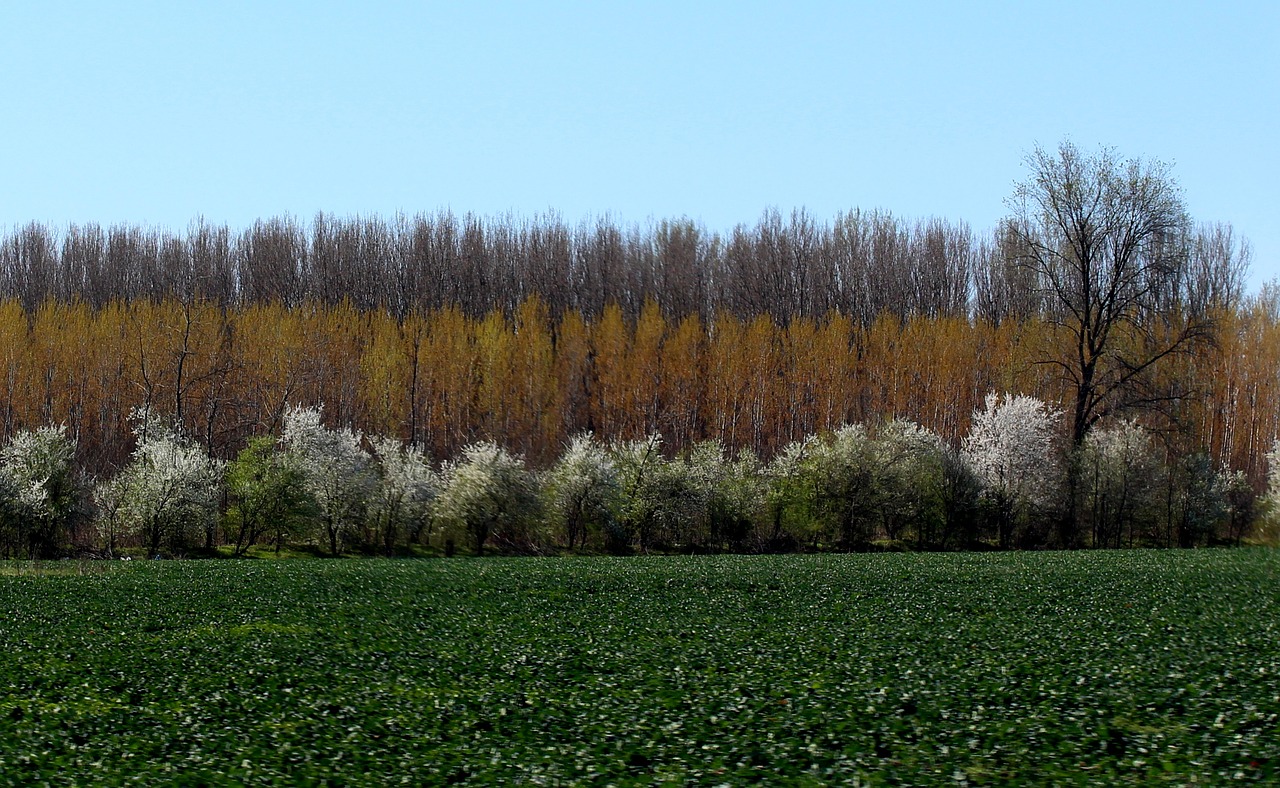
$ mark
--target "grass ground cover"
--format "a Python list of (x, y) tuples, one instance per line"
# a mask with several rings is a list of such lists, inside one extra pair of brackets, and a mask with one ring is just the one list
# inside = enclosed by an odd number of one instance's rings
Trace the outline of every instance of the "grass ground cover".
[(1264, 550), (1221, 551), (443, 560), (134, 562), (13, 566), (0, 575), (0, 784), (124, 783), (232, 784), (633, 783), (839, 783), (971, 784), (1045, 782), (1096, 784), (1280, 779), (1280, 552)]

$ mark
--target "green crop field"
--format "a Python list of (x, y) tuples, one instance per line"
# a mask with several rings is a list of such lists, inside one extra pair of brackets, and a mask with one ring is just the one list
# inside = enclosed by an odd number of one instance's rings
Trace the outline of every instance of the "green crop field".
[(146, 562), (18, 564), (0, 567), (0, 784), (432, 784), (850, 783), (957, 784), (1280, 781), (1280, 552), (1263, 550), (1231, 551), (649, 558)]

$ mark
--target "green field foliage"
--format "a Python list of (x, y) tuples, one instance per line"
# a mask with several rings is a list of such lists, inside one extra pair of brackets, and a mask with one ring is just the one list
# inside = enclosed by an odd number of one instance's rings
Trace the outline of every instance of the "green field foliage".
[(1213, 551), (672, 557), (636, 558), (61, 562), (8, 565), (0, 586), (0, 784), (508, 784), (846, 784), (1169, 783), (1280, 780), (1280, 553), (1268, 549)]

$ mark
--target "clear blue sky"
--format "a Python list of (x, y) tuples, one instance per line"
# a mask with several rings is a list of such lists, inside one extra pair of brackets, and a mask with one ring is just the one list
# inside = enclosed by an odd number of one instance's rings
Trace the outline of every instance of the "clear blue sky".
[(460, 213), (535, 215), (553, 209), (569, 222), (604, 213), (626, 223), (688, 215), (716, 231), (755, 221), (766, 207), (804, 207), (823, 221), (852, 207), (883, 208), (905, 217), (962, 219), (983, 232), (996, 224), (1029, 148), (1070, 138), (1084, 149), (1109, 144), (1122, 153), (1170, 161), (1196, 219), (1229, 222), (1255, 246), (1254, 283), (1280, 275), (1277, 193), (1280, 178), (1280, 2), (887, 3), (883, 2), (321, 2), (59, 2), (5, 3), (0, 25), (0, 224), (126, 221), (182, 229), (196, 216), (242, 228), (258, 217), (411, 213), (448, 208)]

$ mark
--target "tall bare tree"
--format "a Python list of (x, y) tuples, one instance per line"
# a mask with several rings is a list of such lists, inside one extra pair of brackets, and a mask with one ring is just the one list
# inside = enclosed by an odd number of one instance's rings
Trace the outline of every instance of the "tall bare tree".
[(1038, 147), (1025, 159), (1031, 175), (1019, 185), (1010, 203), (1013, 214), (1008, 223), (1018, 255), (1017, 263), (1030, 271), (1044, 291), (1046, 317), (1058, 335), (1058, 353), (1043, 360), (1059, 369), (1074, 400), (1069, 405), (1072, 441), (1077, 447), (1097, 420), (1123, 409), (1164, 404), (1169, 397), (1152, 388), (1152, 371), (1170, 356), (1190, 349), (1211, 335), (1210, 316), (1188, 309), (1184, 299), (1167, 297), (1188, 267), (1190, 223), (1181, 192), (1166, 165), (1158, 161), (1125, 160), (1108, 147), (1087, 155), (1067, 141), (1051, 152)]

